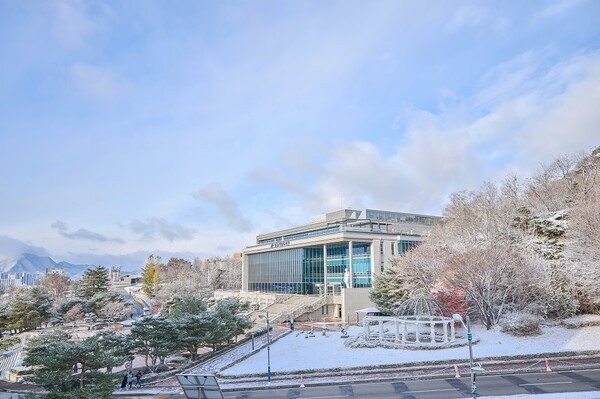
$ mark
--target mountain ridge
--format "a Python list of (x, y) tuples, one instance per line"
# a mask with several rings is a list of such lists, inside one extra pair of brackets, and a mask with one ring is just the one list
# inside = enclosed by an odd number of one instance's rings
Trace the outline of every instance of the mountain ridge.
[(90, 265), (80, 265), (74, 264), (64, 261), (57, 262), (48, 256), (41, 256), (29, 253), (23, 253), (17, 258), (0, 260), (0, 271), (7, 273), (21, 273), (44, 274), (47, 268), (54, 268), (63, 269), (68, 276), (75, 277), (81, 275), (85, 270), (94, 266)]

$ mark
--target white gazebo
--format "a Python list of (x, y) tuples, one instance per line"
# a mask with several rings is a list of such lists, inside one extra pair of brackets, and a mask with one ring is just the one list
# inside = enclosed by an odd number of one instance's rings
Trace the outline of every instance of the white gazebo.
[(418, 295), (399, 304), (395, 310), (395, 316), (378, 316), (367, 310), (372, 309), (379, 313), (379, 309), (371, 308), (362, 309), (367, 315), (363, 318), (364, 339), (369, 342), (391, 343), (400, 346), (414, 346), (445, 347), (464, 338), (464, 334), (458, 334), (455, 326), (456, 322), (449, 310), (434, 299), (428, 296)]

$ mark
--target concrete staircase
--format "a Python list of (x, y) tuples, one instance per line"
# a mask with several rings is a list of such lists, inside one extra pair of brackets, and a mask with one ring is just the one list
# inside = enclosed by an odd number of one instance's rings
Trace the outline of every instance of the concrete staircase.
[(295, 319), (306, 313), (311, 313), (320, 308), (327, 303), (327, 298), (323, 296), (318, 297), (308, 296), (294, 295), (288, 297), (283, 301), (266, 306), (249, 314), (248, 318), (256, 326), (252, 329), (257, 329), (263, 327), (266, 321), (258, 316), (262, 315), (269, 314), (269, 320), (271, 324), (284, 322), (291, 319)]
[(10, 379), (9, 373), (11, 369), (17, 366), (21, 366), (22, 360), (22, 351), (20, 346), (14, 347), (0, 355), (0, 380), (9, 381)]

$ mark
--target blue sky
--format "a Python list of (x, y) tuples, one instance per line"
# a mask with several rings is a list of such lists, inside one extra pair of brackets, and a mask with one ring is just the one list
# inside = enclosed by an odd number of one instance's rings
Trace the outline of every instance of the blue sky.
[(230, 254), (254, 243), (256, 234), (306, 223), (311, 216), (345, 207), (366, 208), (441, 214), (450, 192), (479, 187), (483, 181), (496, 181), (512, 171), (525, 177), (557, 156), (591, 150), (600, 144), (600, 2), (592, 0), (512, 1), (48, 1), (0, 1), (0, 260), (28, 251), (74, 262), (137, 265), (151, 252), (190, 258)]

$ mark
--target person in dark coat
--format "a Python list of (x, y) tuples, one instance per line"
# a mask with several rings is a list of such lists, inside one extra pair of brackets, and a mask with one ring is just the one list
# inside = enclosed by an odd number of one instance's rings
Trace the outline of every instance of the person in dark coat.
[(141, 381), (142, 375), (142, 374), (141, 370), (138, 370), (138, 371), (135, 377), (136, 377), (135, 387), (142, 387)]
[(123, 377), (121, 384), (121, 390), (125, 389), (127, 385), (128, 379), (128, 378), (127, 374), (124, 374)]

